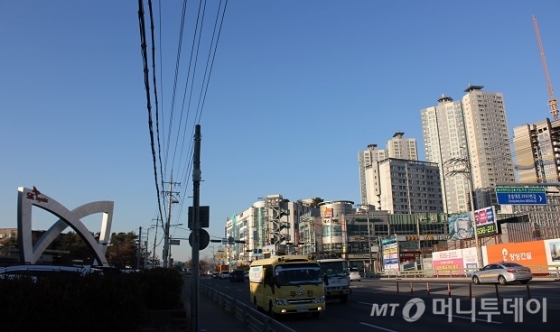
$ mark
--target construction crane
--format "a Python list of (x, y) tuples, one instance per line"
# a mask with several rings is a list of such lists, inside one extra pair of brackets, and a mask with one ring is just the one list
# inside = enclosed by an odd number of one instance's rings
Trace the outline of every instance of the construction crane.
[(550, 80), (546, 59), (540, 36), (537, 20), (535, 16), (533, 16), (533, 23), (538, 43), (541, 58), (547, 83), (548, 92), (549, 96), (549, 101), (550, 111), (553, 116), (554, 120), (558, 120), (558, 115), (557, 100), (554, 96), (553, 89)]

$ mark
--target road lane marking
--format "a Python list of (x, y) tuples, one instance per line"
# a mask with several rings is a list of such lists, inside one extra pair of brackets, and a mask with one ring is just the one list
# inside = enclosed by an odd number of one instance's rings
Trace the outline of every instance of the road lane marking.
[(395, 330), (390, 329), (375, 325), (369, 324), (364, 322), (360, 322), (360, 324), (364, 325), (381, 330), (389, 332), (398, 332)]

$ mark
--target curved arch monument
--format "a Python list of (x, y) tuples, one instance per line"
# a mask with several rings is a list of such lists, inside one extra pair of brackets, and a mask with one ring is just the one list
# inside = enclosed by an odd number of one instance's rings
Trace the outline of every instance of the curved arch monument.
[[(99, 263), (105, 266), (109, 265), (106, 258), (106, 249), (110, 234), (114, 205), (114, 201), (99, 201), (87, 203), (78, 207), (73, 210), (69, 210), (58, 202), (50, 197), (41, 193), (35, 187), (31, 188), (18, 187), (18, 238), (20, 261), (27, 264), (35, 264), (42, 254), (58, 235), (68, 227), (72, 228), (83, 240), (90, 249)], [(32, 240), (32, 211), (33, 205), (37, 207), (52, 213), (60, 219), (49, 228), (33, 246)], [(102, 218), (100, 230), (99, 241), (96, 240), (85, 225), (81, 222), (81, 218), (92, 215), (97, 213), (102, 213)]]

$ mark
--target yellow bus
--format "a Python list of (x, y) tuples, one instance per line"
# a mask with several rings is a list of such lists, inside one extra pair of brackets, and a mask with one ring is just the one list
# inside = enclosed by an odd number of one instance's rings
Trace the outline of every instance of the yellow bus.
[(256, 308), (266, 311), (271, 315), (304, 314), (309, 313), (315, 317), (319, 317), (320, 313), (326, 310), (324, 291), (324, 283), (321, 273), (321, 269), (317, 261), (302, 255), (288, 255), (284, 256), (276, 256), (266, 259), (252, 261), (249, 272), (250, 299)]

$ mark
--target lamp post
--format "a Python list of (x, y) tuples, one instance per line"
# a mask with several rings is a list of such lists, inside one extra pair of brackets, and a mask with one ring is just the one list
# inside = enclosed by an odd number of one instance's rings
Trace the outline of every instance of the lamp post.
[[(169, 245), (168, 250), (169, 254), (168, 258), (168, 262), (171, 262), (172, 255), (171, 252), (171, 245)], [(169, 227), (178, 227), (184, 225), (181, 223), (179, 224), (169, 225)], [(172, 239), (169, 237), (168, 241), (169, 241)]]
[(368, 248), (369, 266), (369, 270), (373, 272), (373, 259), (371, 250), (372, 246), (371, 241), (371, 231), (370, 227), (369, 210), (370, 206), (368, 205), (359, 205), (360, 209), (365, 207), (367, 224), (368, 244)]

